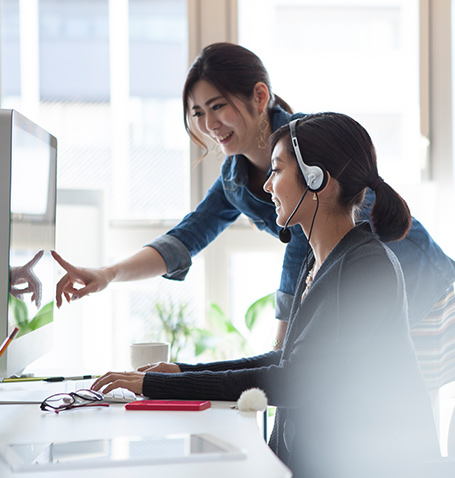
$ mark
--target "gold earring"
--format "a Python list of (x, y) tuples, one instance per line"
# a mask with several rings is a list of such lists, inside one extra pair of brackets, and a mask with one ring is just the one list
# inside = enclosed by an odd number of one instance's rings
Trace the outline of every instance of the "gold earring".
[(313, 201), (317, 201), (317, 196), (315, 192), (313, 194)]
[(257, 139), (258, 148), (261, 149), (266, 149), (267, 145), (269, 129), (269, 123), (267, 118), (267, 114), (265, 113), (260, 123), (259, 127), (259, 131)]

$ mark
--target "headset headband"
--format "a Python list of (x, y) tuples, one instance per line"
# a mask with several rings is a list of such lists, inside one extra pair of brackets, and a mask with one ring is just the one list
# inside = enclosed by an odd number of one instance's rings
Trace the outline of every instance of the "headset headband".
[(297, 161), (310, 191), (315, 192), (321, 191), (325, 186), (327, 182), (327, 174), (325, 168), (321, 165), (317, 164), (311, 165), (307, 165), (303, 160), (300, 150), (296, 134), (296, 125), (299, 119), (295, 119), (289, 123), (291, 137), (292, 143), (297, 160)]

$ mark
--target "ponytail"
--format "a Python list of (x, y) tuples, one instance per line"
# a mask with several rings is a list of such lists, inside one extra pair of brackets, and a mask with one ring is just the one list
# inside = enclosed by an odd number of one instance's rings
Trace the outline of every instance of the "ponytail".
[[(390, 242), (404, 238), (411, 227), (412, 220), (408, 206), (399, 194), (378, 175), (376, 152), (369, 134), (358, 122), (346, 115), (330, 112), (307, 115), (300, 119), (295, 127), (301, 153), (307, 164), (321, 164), (340, 185), (339, 203), (350, 214), (359, 210), (364, 199), (366, 189), (370, 187), (376, 194), (376, 199), (372, 209), (370, 221), (374, 231), (383, 242)], [(271, 151), (279, 139), (283, 139), (290, 154), (294, 154), (289, 132), (289, 126), (284, 126), (272, 134), (269, 144)]]
[(295, 113), (294, 112), (290, 105), (279, 96), (275, 94), (272, 94), (274, 100), (270, 101), (270, 106), (272, 107), (276, 105), (280, 106), (282, 109), (291, 114)]
[(371, 224), (375, 232), (383, 242), (388, 242), (397, 241), (403, 239), (410, 229), (412, 220), (408, 206), (406, 202), (391, 186), (386, 183), (379, 177), (369, 186), (375, 193), (375, 201), (371, 211)]

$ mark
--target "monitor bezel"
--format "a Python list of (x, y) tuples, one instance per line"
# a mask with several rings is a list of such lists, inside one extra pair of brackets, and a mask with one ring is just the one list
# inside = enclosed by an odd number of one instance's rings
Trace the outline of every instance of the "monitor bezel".
[[(47, 143), (51, 148), (49, 185), (54, 185), (49, 190), (48, 205), (46, 212), (42, 215), (28, 214), (22, 214), (19, 220), (33, 222), (38, 221), (42, 222), (53, 223), (53, 242), (55, 246), (56, 195), (57, 191), (56, 179), (57, 141), (54, 136), (15, 110), (11, 109), (0, 109), (0, 341), (8, 335), (10, 327), (8, 323), (8, 310), (10, 283), (9, 270), (10, 265), (11, 205), (11, 165), (13, 149), (13, 129), (21, 126)], [(6, 351), (0, 359), (0, 379), (21, 374), (26, 367), (52, 349), (53, 343), (53, 322), (13, 340)], [(19, 219), (15, 214), (15, 220)]]

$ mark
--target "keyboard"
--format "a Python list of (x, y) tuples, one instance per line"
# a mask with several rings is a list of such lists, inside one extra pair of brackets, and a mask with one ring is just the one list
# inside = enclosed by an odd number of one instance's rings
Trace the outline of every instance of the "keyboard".
[(104, 395), (104, 401), (111, 403), (128, 403), (137, 400), (137, 395), (127, 389), (123, 388), (118, 388)]

